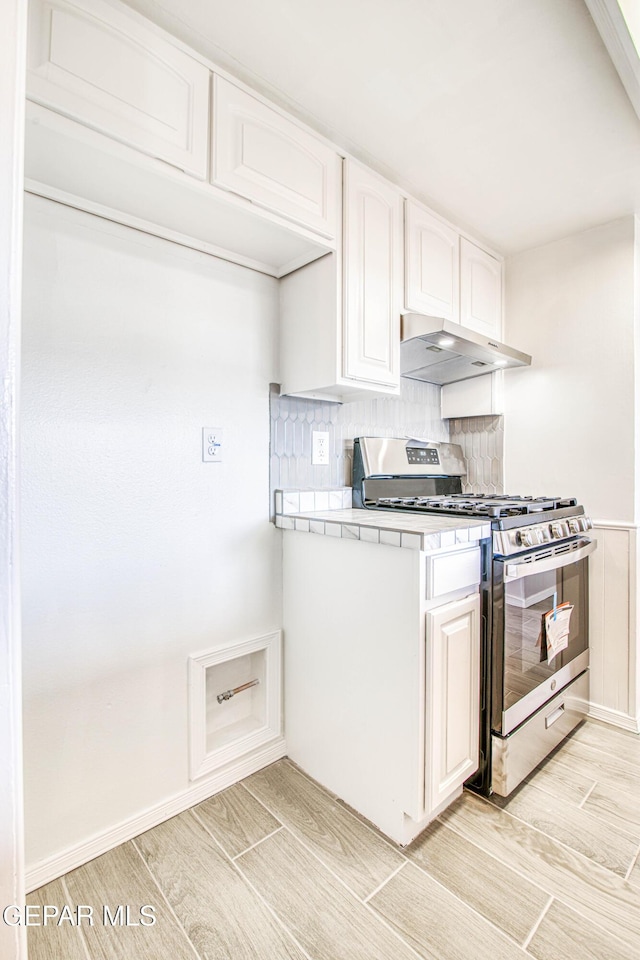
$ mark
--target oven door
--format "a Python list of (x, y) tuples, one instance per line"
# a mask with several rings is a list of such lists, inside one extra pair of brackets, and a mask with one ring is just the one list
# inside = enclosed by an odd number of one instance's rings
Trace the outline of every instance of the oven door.
[[(492, 682), (492, 728), (494, 733), (505, 736), (516, 728), (568, 683), (586, 669), (589, 661), (588, 608), (588, 558), (597, 545), (584, 537), (507, 558), (495, 557), (493, 565)], [(548, 656), (543, 635), (543, 616), (565, 601), (573, 605), (569, 627), (568, 645), (554, 656)]]

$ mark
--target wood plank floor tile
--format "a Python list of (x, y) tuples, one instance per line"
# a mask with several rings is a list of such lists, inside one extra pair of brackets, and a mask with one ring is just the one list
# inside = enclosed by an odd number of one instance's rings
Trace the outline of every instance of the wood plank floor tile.
[(617, 875), (582, 856), (483, 799), (469, 793), (465, 794), (440, 816), (442, 821), (497, 858), (529, 877), (555, 897), (631, 945), (637, 947), (640, 942), (640, 898), (636, 889)]
[(634, 835), (607, 822), (585, 810), (540, 790), (532, 783), (528, 783), (507, 798), (493, 797), (491, 802), (551, 837), (571, 847), (581, 854), (624, 878), (636, 854), (640, 840), (640, 833), (637, 829)]
[[(78, 926), (73, 926), (66, 921), (57, 927), (54, 919), (45, 926), (29, 926), (27, 932), (29, 960), (88, 960)], [(60, 880), (56, 880), (29, 894), (26, 899), (27, 904), (35, 905), (41, 908), (38, 917), (42, 917), (42, 908), (46, 905), (56, 907), (61, 912), (68, 899), (63, 884)]]
[(378, 835), (369, 829), (335, 800), (309, 780), (287, 761), (280, 761), (251, 776), (244, 782), (249, 790), (261, 801), (332, 870), (360, 897), (365, 898), (401, 865), (405, 858)]
[(620, 758), (613, 749), (607, 754), (603, 751), (576, 740), (569, 738), (554, 755), (554, 759), (580, 774), (591, 777), (601, 783), (606, 783), (617, 789), (632, 793), (640, 790), (640, 764)]
[(466, 839), (440, 822), (435, 822), (405, 850), (410, 859), (462, 900), (513, 938), (517, 943), (522, 943), (540, 916), (549, 898), (549, 894), (534, 885)]
[(241, 784), (237, 784), (192, 808), (199, 818), (216, 838), (230, 857), (236, 856), (277, 829), (281, 824)]
[(304, 955), (273, 917), (264, 904), (220, 850), (202, 825), (191, 812), (186, 812), (154, 828), (136, 839), (135, 843), (200, 956), (204, 960), (265, 960), (272, 957), (278, 960), (302, 960)]
[[(277, 833), (238, 858), (235, 862), (264, 897), (313, 960), (415, 960), (415, 954), (379, 920), (370, 908), (363, 904), (285, 829)], [(266, 960), (278, 956), (264, 951), (261, 960)]]
[(640, 764), (640, 735), (631, 731), (627, 731), (608, 724), (599, 723), (595, 721), (588, 721), (575, 730), (571, 737), (572, 742), (578, 742), (596, 749), (609, 755), (613, 752), (621, 759), (633, 764)]
[(640, 946), (630, 947), (564, 905), (554, 900), (528, 946), (528, 950), (536, 960), (604, 960), (637, 960), (640, 953)]
[(634, 865), (628, 878), (630, 883), (634, 886), (640, 889), (640, 856)]
[(412, 864), (407, 864), (370, 900), (371, 906), (422, 956), (431, 960), (468, 960), (472, 949), (473, 960), (525, 960), (521, 949), (472, 910)]
[[(136, 960), (159, 960), (163, 958), (174, 960), (194, 960), (194, 949), (179, 926), (132, 844), (127, 842), (66, 875), (65, 880), (72, 902), (94, 905), (96, 920), (94, 927), (82, 927), (90, 960), (122, 960), (130, 957)], [(156, 923), (152, 926), (115, 926), (101, 923), (102, 904), (108, 905), (113, 916), (119, 905), (130, 906), (131, 922), (137, 922), (139, 908), (146, 904), (155, 907)]]
[(640, 791), (634, 794), (630, 794), (603, 784), (598, 783), (584, 804), (583, 809), (601, 818), (603, 822), (610, 823), (637, 835), (640, 844)]
[(583, 801), (596, 782), (596, 778), (584, 775), (574, 768), (568, 767), (559, 759), (550, 758), (530, 775), (528, 782), (550, 794), (577, 806)]

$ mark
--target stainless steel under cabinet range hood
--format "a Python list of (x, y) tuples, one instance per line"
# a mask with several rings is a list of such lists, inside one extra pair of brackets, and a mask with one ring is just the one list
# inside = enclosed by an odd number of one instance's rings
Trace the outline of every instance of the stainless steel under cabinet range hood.
[(532, 364), (530, 356), (453, 322), (440, 318), (411, 313), (401, 316), (401, 375), (408, 378), (439, 384), (444, 384), (476, 377), (496, 370)]

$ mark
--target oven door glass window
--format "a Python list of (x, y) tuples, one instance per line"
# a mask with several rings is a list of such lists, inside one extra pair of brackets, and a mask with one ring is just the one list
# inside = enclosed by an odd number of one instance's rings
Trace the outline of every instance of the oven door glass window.
[[(504, 644), (499, 659), (502, 663), (503, 711), (507, 711), (571, 661), (588, 649), (587, 612), (588, 586), (588, 561), (584, 559), (555, 570), (536, 573), (533, 569), (530, 575), (503, 584), (502, 618), (498, 614), (498, 626), (502, 619)], [(567, 647), (553, 656), (547, 651), (543, 633), (544, 616), (554, 609), (554, 595), (558, 605), (567, 602), (573, 605)]]

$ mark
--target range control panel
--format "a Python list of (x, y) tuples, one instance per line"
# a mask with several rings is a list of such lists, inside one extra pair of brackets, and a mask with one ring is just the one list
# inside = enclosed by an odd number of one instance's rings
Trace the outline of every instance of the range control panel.
[(440, 461), (438, 450), (434, 448), (407, 447), (407, 456), (409, 464), (416, 464), (439, 465)]
[(505, 556), (520, 552), (526, 549), (540, 546), (561, 540), (567, 540), (591, 529), (593, 525), (591, 519), (585, 516), (577, 516), (544, 524), (528, 525), (522, 528), (503, 531), (494, 531), (493, 535), (494, 547), (494, 553)]

